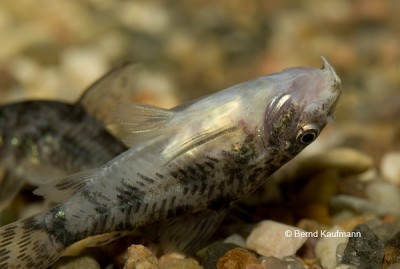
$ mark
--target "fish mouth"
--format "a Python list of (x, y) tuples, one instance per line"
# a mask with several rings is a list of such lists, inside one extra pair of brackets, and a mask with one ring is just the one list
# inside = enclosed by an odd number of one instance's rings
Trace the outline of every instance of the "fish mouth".
[(321, 70), (327, 70), (330, 74), (332, 78), (332, 86), (336, 91), (340, 91), (341, 89), (341, 80), (337, 74), (336, 74), (335, 70), (326, 58), (327, 57), (321, 56), (320, 56), (323, 62), (323, 66), (322, 66)]

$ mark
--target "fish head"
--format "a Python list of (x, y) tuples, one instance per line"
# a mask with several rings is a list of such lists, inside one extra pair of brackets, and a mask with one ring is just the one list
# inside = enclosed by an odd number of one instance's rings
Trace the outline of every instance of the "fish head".
[(322, 57), (324, 64), (322, 68), (304, 67), (290, 68), (272, 76), (274, 88), (274, 97), (270, 99), (265, 112), (263, 130), (263, 140), (264, 146), (271, 156), (280, 155), (291, 158), (300, 152), (317, 138), (328, 121), (333, 120), (333, 113), (341, 93), (341, 83), (340, 79), (326, 59)]

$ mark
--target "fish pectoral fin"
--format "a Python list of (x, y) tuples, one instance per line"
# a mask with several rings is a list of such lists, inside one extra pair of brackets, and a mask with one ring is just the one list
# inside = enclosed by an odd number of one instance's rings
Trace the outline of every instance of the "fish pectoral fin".
[(137, 87), (136, 82), (137, 78), (136, 74), (138, 71), (138, 64), (128, 63), (124, 63), (113, 69), (104, 75), (87, 88), (77, 103), (78, 104), (85, 108), (86, 111), (100, 121), (104, 123), (108, 123), (112, 121), (109, 117), (109, 111), (117, 104), (126, 102), (132, 98), (137, 91)]
[(189, 254), (192, 254), (204, 245), (212, 234), (215, 232), (225, 217), (228, 209), (224, 209), (220, 211), (208, 210), (194, 214), (177, 217), (162, 223), (159, 232), (159, 237), (160, 245), (164, 248), (166, 252), (173, 251), (177, 251)]
[(113, 110), (114, 119), (127, 134), (122, 140), (128, 146), (134, 145), (141, 141), (155, 137), (163, 133), (167, 127), (167, 122), (174, 116), (176, 112), (166, 109), (155, 107), (150, 105), (135, 103), (128, 103), (115, 106)]
[(201, 131), (187, 138), (181, 137), (181, 140), (177, 141), (176, 143), (172, 143), (167, 146), (163, 152), (163, 156), (165, 156), (166, 162), (163, 164), (165, 165), (169, 163), (179, 156), (182, 155), (191, 150), (226, 134), (236, 131), (238, 128), (234, 126), (224, 125), (225, 126), (213, 127)]
[(58, 180), (44, 184), (35, 189), (33, 193), (40, 196), (44, 197), (45, 199), (55, 203), (61, 203), (65, 201), (72, 196), (84, 186), (93, 176), (99, 169), (97, 167), (96, 169), (86, 170)]

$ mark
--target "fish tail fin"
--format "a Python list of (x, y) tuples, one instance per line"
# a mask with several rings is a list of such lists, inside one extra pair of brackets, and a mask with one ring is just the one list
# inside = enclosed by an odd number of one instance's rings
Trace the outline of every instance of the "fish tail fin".
[(61, 244), (48, 232), (42, 227), (45, 219), (46, 213), (43, 213), (38, 215), (31, 217), (0, 227), (0, 269), (18, 268), (19, 269), (32, 268), (43, 269), (47, 268), (57, 260), (65, 248), (66, 247)]

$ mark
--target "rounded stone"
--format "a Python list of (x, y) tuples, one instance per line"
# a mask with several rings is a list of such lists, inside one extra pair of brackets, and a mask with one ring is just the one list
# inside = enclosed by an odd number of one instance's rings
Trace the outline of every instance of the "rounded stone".
[(247, 247), (266, 257), (273, 256), (278, 258), (282, 258), (290, 255), (294, 255), (301, 246), (306, 242), (307, 238), (308, 237), (300, 235), (305, 233), (305, 231), (293, 226), (291, 226), (280, 223), (273, 221), (267, 220), (259, 223), (255, 229), (251, 232), (246, 241)]
[(126, 262), (123, 268), (126, 269), (157, 269), (158, 265), (157, 258), (153, 255), (151, 251), (145, 247), (141, 245), (131, 245), (128, 249), (127, 253), (128, 257)]
[[(321, 263), (322, 266), (328, 268), (332, 268), (337, 265), (338, 261), (337, 260), (337, 249), (340, 244), (348, 242), (348, 238), (344, 237), (321, 237), (317, 242), (315, 250), (316, 254), (316, 256), (320, 259)], [(335, 232), (338, 231), (345, 232), (338, 227), (339, 226), (335, 226), (329, 230), (327, 231), (331, 232)]]

